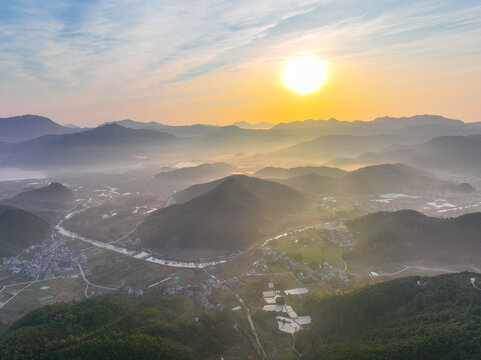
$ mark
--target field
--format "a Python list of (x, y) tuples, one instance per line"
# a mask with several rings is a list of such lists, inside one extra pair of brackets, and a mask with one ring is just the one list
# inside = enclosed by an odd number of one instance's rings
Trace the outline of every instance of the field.
[(271, 247), (272, 247), (279, 251), (284, 252), (290, 256), (290, 257), (299, 258), (307, 264), (314, 262), (320, 264), (327, 262), (331, 265), (335, 266), (339, 268), (344, 268), (344, 262), (341, 260), (342, 250), (339, 245), (326, 240), (317, 230), (309, 230), (301, 233), (283, 237), (270, 243)]

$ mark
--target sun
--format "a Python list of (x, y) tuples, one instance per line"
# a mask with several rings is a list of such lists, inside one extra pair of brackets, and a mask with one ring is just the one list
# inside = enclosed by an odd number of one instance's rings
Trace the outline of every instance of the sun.
[(313, 56), (297, 58), (288, 62), (285, 66), (283, 76), (284, 83), (289, 88), (298, 93), (305, 94), (314, 92), (324, 83), (326, 76), (326, 69), (324, 61), (320, 60)]

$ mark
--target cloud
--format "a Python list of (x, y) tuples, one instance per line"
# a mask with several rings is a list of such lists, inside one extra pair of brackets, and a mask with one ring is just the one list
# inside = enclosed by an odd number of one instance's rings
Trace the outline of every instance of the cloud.
[(49, 94), (56, 98), (120, 97), (135, 98), (152, 96), (170, 86), (221, 71), (237, 71), (253, 63), (275, 64), (290, 56), (309, 54), (319, 54), (329, 59), (363, 57), (391, 57), (391, 61), (419, 61), (432, 58), (472, 56), (479, 63), (481, 36), (481, 6), (473, 2), (405, 1), (321, 1), (249, 0), (241, 1), (219, 0), (140, 1), (126, 0), (68, 0), (52, 1), (18, 0), (0, 3), (0, 96)]

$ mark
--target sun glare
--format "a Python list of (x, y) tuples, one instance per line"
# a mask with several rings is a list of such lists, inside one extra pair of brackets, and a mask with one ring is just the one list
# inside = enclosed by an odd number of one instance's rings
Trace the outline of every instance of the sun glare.
[(314, 92), (324, 83), (326, 76), (326, 70), (325, 63), (313, 56), (297, 58), (287, 63), (284, 69), (283, 78), (285, 85), (289, 88), (298, 93), (305, 94)]

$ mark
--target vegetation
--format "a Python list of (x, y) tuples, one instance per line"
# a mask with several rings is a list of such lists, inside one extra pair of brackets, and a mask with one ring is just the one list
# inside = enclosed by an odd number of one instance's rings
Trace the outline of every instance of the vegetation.
[(468, 263), (479, 260), (479, 234), (481, 230), (481, 213), (468, 214), (455, 218), (444, 219), (426, 216), (413, 210), (403, 210), (395, 212), (379, 212), (349, 221), (346, 225), (358, 237), (356, 245), (352, 251), (344, 254), (344, 258), (360, 260), (376, 263), (403, 262), (414, 262), (419, 261), (435, 263)]
[(205, 248), (225, 250), (240, 250), (244, 249), (253, 242), (261, 239), (265, 236), (282, 230), (283, 218), (292, 213), (307, 208), (310, 203), (302, 194), (286, 186), (272, 182), (239, 175), (226, 178), (211, 190), (204, 194), (196, 197), (184, 204), (178, 204), (161, 209), (153, 213), (139, 226), (138, 230), (144, 243), (149, 247), (160, 248), (167, 250), (174, 248)]
[(33, 211), (39, 212), (50, 211), (58, 211), (67, 207), (70, 205), (74, 197), (73, 192), (62, 184), (54, 182), (47, 186), (36, 189), (25, 191), (9, 199), (3, 201), (3, 203)]
[(394, 280), (363, 288), (344, 295), (331, 296), (323, 298), (312, 296), (306, 300), (306, 307), (313, 319), (312, 327), (299, 335), (297, 346), (303, 353), (305, 359), (341, 360), (346, 359), (373, 360), (420, 359), (479, 359), (481, 355), (481, 329), (479, 325), (481, 318), (481, 292), (472, 286), (470, 279), (478, 274), (462, 273), (429, 278), (411, 277)]
[(315, 174), (321, 176), (335, 177), (339, 177), (345, 175), (346, 171), (334, 167), (320, 166), (306, 166), (290, 168), (284, 168), (268, 166), (256, 172), (255, 175), (256, 177), (265, 178), (289, 178), (301, 176), (311, 174)]
[(194, 178), (198, 181), (203, 179), (207, 179), (218, 176), (225, 176), (231, 173), (235, 168), (229, 164), (221, 162), (215, 163), (206, 163), (191, 167), (185, 167), (164, 172), (158, 173), (155, 177), (162, 180), (169, 181), (192, 181)]
[(456, 184), (437, 179), (432, 175), (422, 170), (399, 164), (384, 164), (380, 165), (368, 166), (354, 171), (348, 172), (341, 176), (334, 177), (314, 172), (289, 178), (283, 181), (283, 183), (301, 191), (312, 193), (331, 193), (354, 194), (372, 194), (395, 193), (427, 191), (441, 191), (472, 192), (476, 190), (469, 184)]
[(43, 241), (51, 229), (50, 225), (38, 216), (27, 211), (6, 205), (0, 205), (0, 257), (11, 256), (16, 256), (24, 249), (36, 243)]
[(182, 297), (162, 297), (154, 295), (139, 298), (125, 295), (109, 295), (71, 304), (62, 303), (44, 307), (33, 311), (12, 325), (0, 339), (0, 359), (87, 359), (91, 360), (154, 359), (206, 359), (225, 350), (234, 337), (233, 324), (226, 313), (217, 313), (204, 311), (197, 307), (190, 299)]

